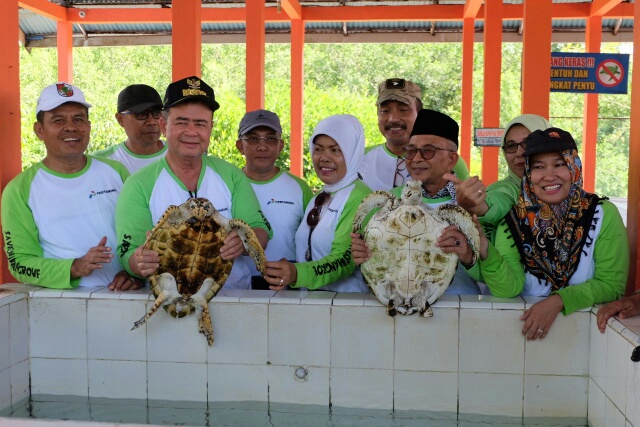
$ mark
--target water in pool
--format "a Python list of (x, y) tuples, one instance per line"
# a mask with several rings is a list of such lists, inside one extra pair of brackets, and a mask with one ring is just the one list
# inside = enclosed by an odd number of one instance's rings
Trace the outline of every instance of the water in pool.
[(263, 402), (215, 403), (149, 401), (145, 400), (98, 399), (92, 398), (90, 403), (77, 397), (71, 397), (62, 402), (59, 396), (54, 399), (44, 396), (33, 396), (10, 414), (0, 414), (14, 418), (46, 419), (119, 423), (196, 426), (233, 427), (407, 427), (484, 427), (492, 426), (511, 427), (553, 426), (558, 427), (583, 427), (587, 425), (586, 420), (570, 419), (540, 419), (530, 420), (523, 424), (522, 420), (511, 417), (498, 418), (469, 415), (460, 415), (461, 420), (456, 420), (456, 414), (440, 413), (391, 412), (375, 410), (360, 410), (302, 405), (267, 404)]

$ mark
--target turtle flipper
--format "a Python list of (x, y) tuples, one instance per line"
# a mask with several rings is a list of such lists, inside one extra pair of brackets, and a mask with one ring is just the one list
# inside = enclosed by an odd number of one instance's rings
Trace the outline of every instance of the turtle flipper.
[(472, 247), (476, 260), (478, 255), (480, 242), (479, 232), (471, 215), (471, 214), (461, 207), (453, 204), (446, 204), (438, 207), (436, 211), (439, 216), (451, 224), (457, 226), (460, 230), (467, 238)]
[(144, 324), (161, 306), (173, 304), (179, 301), (182, 297), (178, 291), (175, 278), (170, 273), (162, 273), (157, 279), (162, 292), (158, 296), (154, 304), (148, 312), (141, 319), (134, 323), (134, 325), (131, 330), (133, 330)]
[[(205, 335), (209, 346), (212, 346), (214, 340), (212, 324), (209, 310), (208, 309), (208, 304), (205, 296), (216, 283), (212, 278), (206, 278), (198, 292), (191, 297), (193, 306), (195, 307), (198, 318), (199, 332)], [(217, 285), (218, 289), (221, 286)]]
[(419, 311), (420, 316), (427, 318), (428, 317), (433, 317), (433, 311), (428, 301), (425, 301), (425, 304), (423, 308)]
[(251, 227), (245, 222), (239, 219), (228, 220), (227, 231), (236, 230), (243, 243), (246, 252), (253, 260), (257, 269), (261, 274), (264, 273), (266, 258), (264, 251), (259, 241)]
[(354, 217), (353, 224), (353, 233), (361, 233), (362, 224), (367, 215), (374, 209), (380, 208), (383, 213), (388, 211), (398, 199), (390, 193), (381, 189), (370, 194), (363, 199)]

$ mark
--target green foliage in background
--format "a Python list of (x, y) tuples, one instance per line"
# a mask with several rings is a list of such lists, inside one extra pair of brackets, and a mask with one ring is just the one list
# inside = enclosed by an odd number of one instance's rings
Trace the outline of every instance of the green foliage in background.
[[(375, 100), (378, 82), (390, 77), (402, 77), (418, 83), (423, 91), (424, 107), (442, 111), (460, 121), (462, 48), (460, 44), (433, 43), (429, 44), (309, 44), (305, 46), (305, 70), (303, 143), (305, 150), (304, 177), (315, 189), (321, 185), (314, 172), (309, 158), (307, 141), (318, 121), (331, 115), (348, 113), (357, 117), (364, 126), (367, 145), (375, 145), (383, 141), (377, 127)], [(114, 118), (118, 92), (131, 83), (145, 83), (157, 88), (162, 96), (171, 79), (171, 48), (167, 46), (146, 46), (142, 47), (74, 48), (74, 83), (84, 91), (88, 101), (94, 105), (89, 114), (92, 124), (92, 140), (89, 150), (94, 151), (122, 141), (126, 137)], [(244, 160), (235, 147), (238, 123), (245, 111), (245, 46), (241, 44), (222, 45), (204, 45), (202, 49), (202, 78), (213, 87), (221, 107), (214, 115), (214, 127), (209, 152), (242, 167)], [(600, 95), (600, 125), (598, 133), (596, 191), (601, 195), (627, 197), (627, 187), (630, 95)], [(44, 147), (32, 132), (36, 102), (41, 89), (57, 80), (57, 59), (55, 49), (33, 49), (30, 53), (23, 49), (21, 53), (21, 79), (23, 164), (24, 168), (44, 158)], [(285, 138), (290, 134), (290, 48), (284, 44), (269, 44), (266, 49), (265, 86), (265, 108), (279, 113)], [(520, 114), (521, 96), (520, 90), (521, 44), (504, 43), (501, 68), (501, 124)], [(584, 94), (552, 93), (550, 107), (551, 123), (571, 131), (580, 147), (582, 141), (582, 113)], [(474, 74), (473, 127), (482, 127), (484, 62), (482, 44), (476, 42), (474, 56)], [(481, 174), (481, 150), (473, 147), (470, 169), (472, 174)], [(557, 44), (553, 50), (583, 52), (583, 44)], [(289, 168), (289, 149), (288, 144), (276, 164), (283, 168)], [(603, 52), (617, 52), (618, 44), (603, 45)], [(506, 174), (506, 164), (500, 154), (500, 177)], [(494, 73), (497, 67), (487, 67)]]

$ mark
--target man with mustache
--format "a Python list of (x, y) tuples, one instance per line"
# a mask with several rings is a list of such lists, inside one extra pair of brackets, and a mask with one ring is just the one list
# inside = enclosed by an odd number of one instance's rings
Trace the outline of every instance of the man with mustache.
[(127, 138), (124, 142), (96, 152), (95, 156), (104, 157), (119, 161), (126, 167), (131, 174), (166, 155), (166, 146), (160, 138), (160, 126), (159, 122), (162, 112), (162, 100), (159, 94), (153, 87), (143, 84), (136, 84), (125, 87), (118, 95), (117, 113), (115, 117), (119, 124), (125, 131)]
[[(413, 82), (398, 78), (391, 78), (380, 83), (378, 87), (378, 97), (376, 102), (378, 119), (378, 127), (386, 143), (367, 148), (359, 172), (364, 182), (373, 190), (389, 190), (401, 186), (410, 179), (402, 149), (408, 145), (412, 129), (418, 113), (423, 107), (420, 87)], [(468, 168), (463, 159), (459, 158), (453, 169), (457, 177), (465, 181), (469, 176)]]

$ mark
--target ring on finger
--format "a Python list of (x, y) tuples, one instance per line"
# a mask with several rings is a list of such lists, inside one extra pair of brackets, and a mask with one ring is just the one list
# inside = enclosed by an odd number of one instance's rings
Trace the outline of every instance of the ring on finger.
[(455, 246), (460, 246), (461, 242), (459, 240), (455, 240), (454, 243)]
[(545, 331), (544, 329), (538, 329), (537, 332), (538, 333), (542, 334), (546, 332)]
[(284, 280), (285, 279), (281, 278), (279, 284), (282, 285), (284, 284)]

